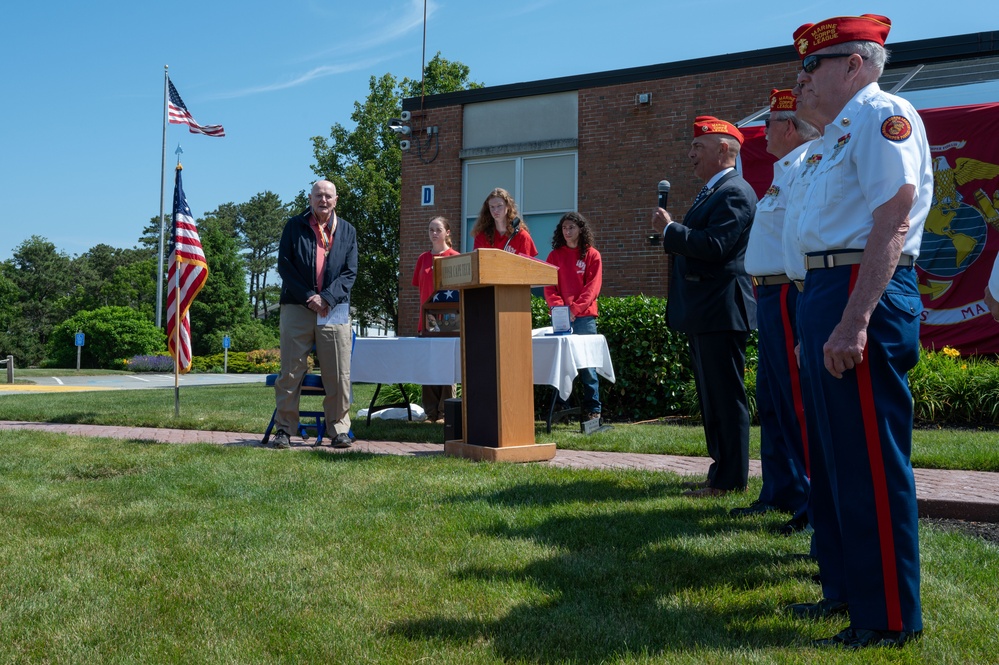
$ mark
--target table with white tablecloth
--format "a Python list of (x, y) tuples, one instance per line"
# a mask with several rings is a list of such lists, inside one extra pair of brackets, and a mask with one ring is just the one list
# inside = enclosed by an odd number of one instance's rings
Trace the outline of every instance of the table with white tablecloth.
[[(449, 385), (461, 382), (460, 340), (456, 337), (390, 337), (366, 338), (358, 337), (355, 342), (351, 365), (351, 381), (359, 383), (392, 384), (414, 383), (424, 385)], [(549, 335), (550, 329), (538, 329), (532, 336), (533, 370), (533, 384), (553, 386), (564, 400), (569, 398), (574, 379), (581, 368), (593, 368), (608, 381), (615, 382), (615, 376), (606, 340), (602, 335)]]

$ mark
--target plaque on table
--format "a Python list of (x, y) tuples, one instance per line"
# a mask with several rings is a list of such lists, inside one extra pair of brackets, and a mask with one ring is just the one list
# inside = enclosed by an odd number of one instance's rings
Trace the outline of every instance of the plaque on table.
[(421, 306), (421, 314), (423, 318), (422, 337), (460, 337), (460, 291), (456, 289), (444, 289), (436, 292)]

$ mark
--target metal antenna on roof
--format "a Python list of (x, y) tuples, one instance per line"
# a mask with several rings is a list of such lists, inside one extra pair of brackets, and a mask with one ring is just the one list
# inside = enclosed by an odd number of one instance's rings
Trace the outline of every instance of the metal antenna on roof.
[(427, 0), (424, 0), (423, 34), (423, 46), (421, 68), (421, 112), (424, 108), (425, 86), (425, 67), (426, 61), (425, 57), (426, 51), (426, 37), (427, 15)]

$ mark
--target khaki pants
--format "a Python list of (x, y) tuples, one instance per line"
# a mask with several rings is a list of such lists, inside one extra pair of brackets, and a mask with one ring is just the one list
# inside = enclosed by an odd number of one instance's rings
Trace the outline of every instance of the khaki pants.
[(281, 372), (275, 384), (276, 404), (275, 426), (290, 435), (297, 432), (299, 419), (299, 406), (301, 387), (307, 368), (307, 357), (315, 345), (325, 392), (323, 408), (330, 437), (350, 431), (350, 378), (351, 330), (350, 323), (320, 326), (316, 322), (317, 314), (303, 305), (285, 304), (281, 306), (280, 333)]
[(439, 386), (427, 385), (422, 385), (422, 404), (428, 420), (436, 420), (444, 418), (444, 401), (454, 397), (455, 391), (455, 385), (443, 385)]

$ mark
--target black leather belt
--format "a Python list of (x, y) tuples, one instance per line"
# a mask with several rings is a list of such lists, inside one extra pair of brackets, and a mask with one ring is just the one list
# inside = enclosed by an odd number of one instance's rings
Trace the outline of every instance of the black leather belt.
[[(864, 252), (861, 250), (849, 250), (845, 251), (835, 251), (805, 255), (805, 266), (806, 270), (822, 269), (833, 268), (838, 266), (853, 265), (861, 264)], [(911, 255), (902, 254), (899, 259), (897, 267), (910, 267), (915, 265), (915, 258)]]
[(753, 276), (752, 279), (754, 286), (765, 286), (789, 284), (792, 280), (787, 276), (783, 274), (776, 274), (778, 275), (757, 276)]

